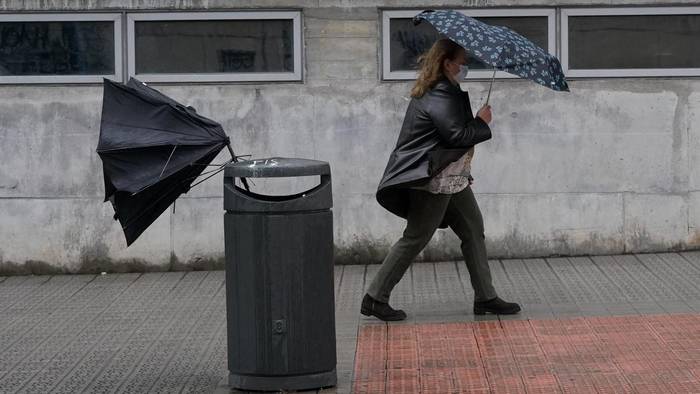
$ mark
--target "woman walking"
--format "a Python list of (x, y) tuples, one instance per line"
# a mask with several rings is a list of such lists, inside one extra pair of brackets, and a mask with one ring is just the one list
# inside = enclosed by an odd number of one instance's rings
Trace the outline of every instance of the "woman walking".
[(521, 310), (518, 304), (505, 302), (498, 297), (493, 286), (486, 252), (482, 216), (470, 186), (472, 182), (470, 167), (475, 145), (491, 138), (491, 108), (487, 105), (480, 109), (475, 119), (472, 113), (468, 95), (460, 89), (459, 83), (466, 75), (466, 50), (449, 39), (440, 39), (420, 60), (420, 70), (395, 148), (391, 155), (377, 193), (377, 201), (389, 211), (408, 220), (402, 237), (390, 250), (362, 301), (361, 313), (387, 321), (406, 319), (406, 314), (389, 306), (390, 294), (414, 259), (427, 244), (438, 227), (443, 228), (450, 227), (461, 240), (461, 248), (475, 294), (474, 313), (514, 314)]

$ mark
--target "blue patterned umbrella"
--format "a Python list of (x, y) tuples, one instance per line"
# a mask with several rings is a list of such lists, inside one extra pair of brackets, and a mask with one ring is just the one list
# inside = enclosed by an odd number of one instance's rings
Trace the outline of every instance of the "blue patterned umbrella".
[(425, 10), (414, 18), (414, 23), (417, 24), (424, 20), (428, 21), (437, 31), (466, 49), (470, 54), (484, 63), (494, 67), (494, 77), (496, 69), (530, 80), (556, 91), (569, 91), (559, 60), (523, 36), (506, 27), (489, 25), (456, 11), (450, 10)]

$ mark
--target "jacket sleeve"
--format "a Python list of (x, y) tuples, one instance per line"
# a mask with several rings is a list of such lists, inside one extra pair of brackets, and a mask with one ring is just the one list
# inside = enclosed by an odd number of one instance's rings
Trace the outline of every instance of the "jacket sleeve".
[(465, 123), (466, 120), (460, 107), (464, 105), (461, 98), (443, 91), (436, 94), (430, 98), (430, 104), (428, 108), (428, 114), (436, 127), (438, 133), (448, 146), (456, 148), (467, 147), (472, 146), (484, 141), (489, 140), (492, 136), (489, 126), (481, 118), (476, 117)]

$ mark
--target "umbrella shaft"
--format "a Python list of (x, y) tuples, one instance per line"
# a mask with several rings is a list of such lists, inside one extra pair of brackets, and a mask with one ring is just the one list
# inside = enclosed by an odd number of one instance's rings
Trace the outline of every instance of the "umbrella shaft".
[(233, 150), (230, 144), (227, 144), (226, 146), (228, 149), (232, 157), (232, 160), (235, 162), (237, 162), (237, 159)]
[(494, 81), (495, 81), (496, 69), (494, 66), (494, 71), (489, 89), (486, 102), (485, 105), (488, 105)]

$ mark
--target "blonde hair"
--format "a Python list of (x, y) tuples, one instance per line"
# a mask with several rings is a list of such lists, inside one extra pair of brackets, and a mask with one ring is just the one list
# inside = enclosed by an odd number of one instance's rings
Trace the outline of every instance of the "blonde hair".
[(435, 86), (438, 81), (446, 76), (443, 69), (443, 64), (446, 59), (451, 60), (455, 59), (459, 53), (463, 48), (453, 41), (449, 39), (443, 38), (435, 42), (429, 50), (418, 58), (419, 70), (419, 74), (415, 84), (411, 91), (411, 96), (415, 98), (422, 97), (427, 91)]

